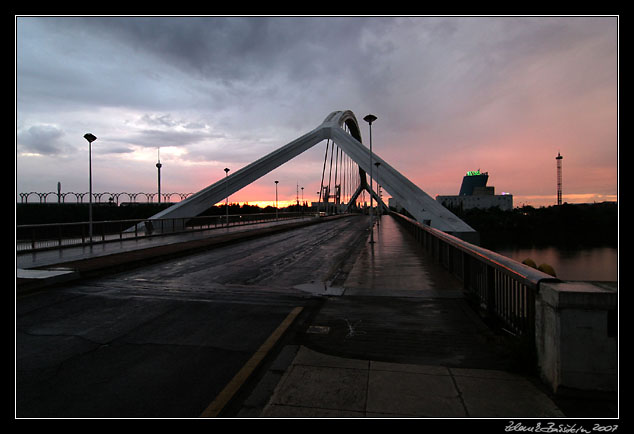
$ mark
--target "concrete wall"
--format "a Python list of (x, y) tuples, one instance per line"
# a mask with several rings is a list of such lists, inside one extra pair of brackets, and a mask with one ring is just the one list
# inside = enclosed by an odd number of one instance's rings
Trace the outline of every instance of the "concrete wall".
[(559, 283), (542, 283), (536, 301), (536, 313), (535, 332), (539, 369), (543, 380), (549, 385), (555, 393), (562, 388), (593, 391), (616, 391), (618, 386), (618, 352), (616, 327), (617, 291), (604, 288), (588, 282), (563, 282)]

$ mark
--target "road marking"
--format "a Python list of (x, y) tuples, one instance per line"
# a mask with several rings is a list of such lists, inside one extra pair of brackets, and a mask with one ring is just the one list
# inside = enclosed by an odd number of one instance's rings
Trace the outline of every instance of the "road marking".
[(303, 309), (303, 307), (295, 307), (282, 322), (253, 355), (241, 369), (225, 387), (208, 407), (201, 413), (200, 417), (217, 417), (223, 409), (258, 366), (280, 338), (293, 322)]
[(330, 327), (326, 326), (320, 326), (312, 325), (307, 329), (306, 333), (313, 334), (328, 334), (330, 331)]

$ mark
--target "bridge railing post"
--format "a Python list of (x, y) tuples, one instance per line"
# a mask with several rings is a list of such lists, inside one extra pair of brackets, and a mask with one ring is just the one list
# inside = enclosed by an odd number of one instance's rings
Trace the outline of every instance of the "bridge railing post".
[(470, 272), (470, 257), (467, 253), (463, 252), (462, 251), (463, 260), (462, 258), (463, 291), (468, 291), (470, 286), (471, 279)]
[(484, 298), (485, 303), (488, 314), (493, 317), (497, 316), (497, 309), (495, 301), (496, 283), (496, 276), (495, 269), (491, 266), (486, 266), (486, 282)]

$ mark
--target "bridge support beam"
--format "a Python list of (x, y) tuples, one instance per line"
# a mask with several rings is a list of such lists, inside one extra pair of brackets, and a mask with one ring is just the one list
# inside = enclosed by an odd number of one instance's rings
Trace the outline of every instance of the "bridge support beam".
[(315, 145), (325, 139), (324, 133), (321, 129), (317, 128), (241, 169), (198, 192), (184, 200), (154, 215), (151, 219), (165, 218), (192, 217), (198, 215), (224, 199), (227, 195), (231, 195)]
[[(369, 149), (362, 145), (361, 134), (354, 114), (350, 111), (334, 111), (318, 127), (267, 155), (209, 186), (199, 192), (151, 217), (150, 219), (192, 217), (198, 215), (215, 204), (300, 154), (325, 139), (332, 139), (360, 168), (361, 182), (373, 197), (379, 197), (368, 187), (364, 176), (370, 169)], [(376, 177), (378, 183), (393, 197), (418, 221), (471, 242), (477, 241), (477, 232), (448, 210), (373, 152), (372, 161), (380, 163), (381, 169)], [(342, 128), (345, 124), (349, 133)]]
[(345, 204), (344, 212), (346, 212), (352, 204), (356, 202), (357, 199), (361, 192), (366, 191), (377, 201), (377, 205), (384, 209), (384, 210), (388, 210), (389, 208), (382, 200), (377, 193), (370, 188), (365, 181), (365, 173), (362, 170), (361, 182), (355, 191), (346, 205)]
[[(373, 163), (380, 162), (380, 169), (374, 177), (381, 186), (393, 197), (419, 222), (448, 233), (472, 243), (477, 243), (479, 239), (478, 233), (472, 228), (448, 210), (377, 155), (373, 151), (372, 158)], [(360, 138), (353, 134), (347, 134), (340, 126), (344, 124), (350, 127), (353, 122), (356, 126), (356, 120), (350, 111), (334, 112), (321, 126), (330, 130), (327, 135), (350, 157), (367, 173), (370, 167), (369, 149), (362, 145)]]

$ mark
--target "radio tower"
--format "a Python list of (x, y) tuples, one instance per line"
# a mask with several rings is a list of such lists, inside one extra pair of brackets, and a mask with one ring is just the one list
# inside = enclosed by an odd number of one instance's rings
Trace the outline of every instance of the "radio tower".
[(562, 203), (562, 161), (563, 157), (561, 156), (559, 152), (558, 151), (558, 156), (556, 157), (557, 163), (557, 205), (561, 205)]

